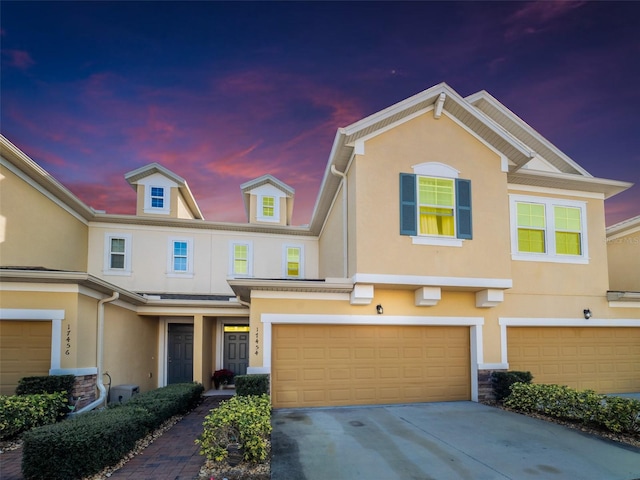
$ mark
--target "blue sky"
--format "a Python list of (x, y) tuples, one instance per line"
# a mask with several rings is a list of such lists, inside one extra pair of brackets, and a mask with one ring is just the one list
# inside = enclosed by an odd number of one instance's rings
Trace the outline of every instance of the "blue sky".
[(128, 2), (1, 2), (2, 77), (1, 132), (89, 205), (113, 213), (135, 213), (135, 194), (123, 177), (126, 172), (157, 161), (187, 180), (207, 220), (244, 222), (245, 216), (239, 185), (268, 172), (296, 189), (294, 224), (308, 224), (337, 127), (345, 126), (443, 81), (464, 96), (485, 89), (594, 176), (634, 182), (636, 186), (606, 202), (607, 225), (640, 214), (640, 131), (636, 117), (640, 108), (640, 2)]

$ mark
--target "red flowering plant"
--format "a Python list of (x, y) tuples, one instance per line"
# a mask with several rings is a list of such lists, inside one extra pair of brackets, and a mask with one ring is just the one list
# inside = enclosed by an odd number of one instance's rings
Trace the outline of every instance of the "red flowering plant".
[(227, 369), (219, 369), (221, 370), (216, 370), (213, 374), (212, 378), (214, 382), (216, 388), (222, 385), (226, 385), (232, 383), (234, 375), (234, 373)]

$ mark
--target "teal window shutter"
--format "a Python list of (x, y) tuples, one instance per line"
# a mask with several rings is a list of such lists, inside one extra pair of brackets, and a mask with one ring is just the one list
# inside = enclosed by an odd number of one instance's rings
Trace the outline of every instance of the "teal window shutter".
[(416, 176), (413, 174), (400, 173), (400, 234), (413, 236), (417, 235), (417, 206), (416, 197), (417, 193), (416, 186)]
[(457, 230), (457, 238), (464, 239), (472, 239), (472, 225), (471, 202), (471, 181), (464, 179), (456, 179), (456, 208)]

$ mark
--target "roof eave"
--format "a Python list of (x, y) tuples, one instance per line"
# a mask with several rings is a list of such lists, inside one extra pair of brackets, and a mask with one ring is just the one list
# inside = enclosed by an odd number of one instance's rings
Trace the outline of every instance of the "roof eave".
[(570, 174), (519, 169), (518, 171), (508, 174), (507, 178), (509, 183), (516, 184), (554, 188), (603, 194), (605, 199), (609, 198), (622, 192), (633, 186), (633, 183), (592, 177), (586, 177), (575, 174)]
[(271, 279), (241, 278), (230, 278), (226, 280), (236, 295), (241, 301), (250, 302), (252, 291), (267, 291), (300, 292), (335, 293), (350, 293), (353, 289), (353, 282), (347, 279), (301, 280)]
[(0, 282), (48, 283), (55, 284), (76, 284), (107, 295), (111, 295), (115, 292), (119, 293), (119, 299), (127, 302), (133, 305), (143, 305), (147, 303), (146, 299), (140, 295), (117, 286), (85, 272), (61, 271), (44, 270), (12, 269), (0, 269)]

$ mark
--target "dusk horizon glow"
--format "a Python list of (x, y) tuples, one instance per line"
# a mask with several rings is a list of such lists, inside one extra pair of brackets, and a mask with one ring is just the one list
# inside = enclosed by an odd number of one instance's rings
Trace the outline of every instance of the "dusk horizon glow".
[(207, 221), (247, 222), (240, 185), (268, 173), (295, 189), (294, 225), (309, 224), (336, 130), (444, 81), (463, 97), (484, 89), (595, 177), (632, 182), (635, 186), (605, 202), (607, 226), (640, 215), (640, 136), (636, 116), (640, 106), (640, 4), (636, 2), (22, 2), (5, 1), (1, 3), (2, 78), (0, 132), (89, 206), (113, 214), (135, 214), (136, 196), (123, 175), (155, 161), (186, 180)]

